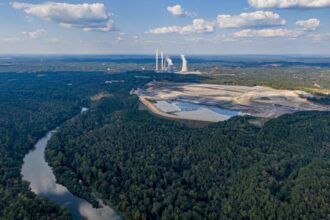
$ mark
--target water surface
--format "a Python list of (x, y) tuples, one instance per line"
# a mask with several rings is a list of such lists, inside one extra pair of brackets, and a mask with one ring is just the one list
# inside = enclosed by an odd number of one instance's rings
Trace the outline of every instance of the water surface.
[[(56, 131), (49, 132), (46, 136), (39, 140), (35, 146), (35, 150), (31, 151), (24, 159), (24, 163), (22, 169), (23, 179), (29, 181), (30, 183), (31, 190), (38, 195), (45, 197), (53, 201), (66, 207), (70, 212), (75, 219), (86, 218), (92, 220), (117, 220), (121, 219), (110, 207), (100, 203), (104, 207), (99, 209), (93, 208), (93, 206), (85, 200), (78, 197), (72, 194), (65, 186), (56, 183), (56, 178), (51, 169), (45, 160), (44, 154), (47, 143)], [(85, 111), (86, 109), (81, 110)]]
[(217, 106), (209, 106), (197, 103), (188, 102), (184, 101), (157, 101), (155, 105), (164, 112), (173, 114), (178, 116), (183, 119), (192, 120), (208, 121), (213, 122), (224, 121), (229, 119), (235, 116), (241, 115), (243, 114), (239, 111), (221, 108)]

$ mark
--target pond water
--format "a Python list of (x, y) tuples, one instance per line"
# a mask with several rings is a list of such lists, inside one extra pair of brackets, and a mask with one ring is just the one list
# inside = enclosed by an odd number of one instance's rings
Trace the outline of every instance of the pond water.
[(215, 106), (210, 106), (197, 103), (188, 102), (184, 101), (172, 101), (174, 102), (166, 101), (157, 101), (155, 105), (164, 112), (173, 114), (178, 116), (183, 119), (192, 120), (197, 120), (214, 122), (223, 121), (235, 116), (242, 115), (242, 112), (233, 110), (226, 109)]

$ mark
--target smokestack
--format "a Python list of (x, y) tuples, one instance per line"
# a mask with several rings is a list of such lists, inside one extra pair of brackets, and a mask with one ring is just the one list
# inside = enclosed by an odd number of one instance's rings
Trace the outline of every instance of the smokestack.
[(159, 66), (158, 61), (159, 61), (158, 48), (156, 51), (156, 69), (155, 69), (157, 73), (159, 70)]
[(185, 55), (181, 55), (182, 63), (182, 68), (181, 72), (188, 72), (187, 59), (186, 61)]
[(164, 54), (162, 50), (161, 52), (161, 68), (163, 72), (164, 70)]

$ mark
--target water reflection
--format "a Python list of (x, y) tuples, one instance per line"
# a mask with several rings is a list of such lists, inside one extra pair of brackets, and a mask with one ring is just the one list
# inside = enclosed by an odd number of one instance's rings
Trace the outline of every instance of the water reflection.
[(54, 133), (56, 131), (51, 131), (43, 138), (39, 140), (35, 146), (35, 150), (31, 152), (24, 158), (24, 162), (22, 170), (23, 179), (29, 181), (30, 183), (31, 190), (38, 195), (46, 197), (51, 200), (63, 205), (68, 209), (75, 219), (87, 218), (93, 220), (116, 220), (121, 218), (109, 207), (103, 205), (103, 208), (97, 209), (92, 207), (92, 205), (86, 201), (70, 193), (68, 189), (62, 185), (56, 183), (56, 179), (51, 169), (45, 160), (44, 156), (44, 152), (48, 141)]
[(234, 116), (243, 115), (243, 113), (239, 111), (231, 110), (222, 108), (215, 106), (209, 106), (198, 103), (187, 102), (183, 101), (157, 101), (155, 104), (161, 111), (172, 114), (178, 116), (182, 119), (195, 120), (215, 122), (224, 121), (229, 119)]

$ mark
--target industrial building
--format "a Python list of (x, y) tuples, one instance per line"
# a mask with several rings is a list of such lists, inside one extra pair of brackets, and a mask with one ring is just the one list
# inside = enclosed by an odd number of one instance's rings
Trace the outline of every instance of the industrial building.
[(159, 52), (158, 48), (156, 51), (156, 53), (155, 72), (160, 73), (167, 73), (186, 74), (200, 74), (200, 72), (189, 72), (187, 59), (186, 59), (185, 55), (181, 55), (182, 64), (181, 67), (181, 71), (176, 71), (173, 61), (170, 57), (171, 56), (164, 56), (164, 52), (162, 51)]

